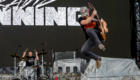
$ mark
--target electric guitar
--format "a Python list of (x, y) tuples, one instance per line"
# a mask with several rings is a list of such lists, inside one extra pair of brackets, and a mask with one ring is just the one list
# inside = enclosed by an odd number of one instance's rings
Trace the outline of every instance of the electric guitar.
[[(106, 34), (102, 24), (100, 20), (98, 15), (96, 15), (100, 25), (100, 27), (99, 25), (100, 33), (102, 40), (106, 41)], [(88, 3), (89, 7), (94, 10), (96, 10), (91, 3)]]

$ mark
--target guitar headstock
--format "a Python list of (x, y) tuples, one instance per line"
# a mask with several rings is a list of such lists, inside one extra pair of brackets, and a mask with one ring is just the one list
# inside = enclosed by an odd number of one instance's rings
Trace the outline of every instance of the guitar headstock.
[(94, 6), (89, 2), (88, 3), (88, 4), (90, 8), (91, 9), (96, 10)]

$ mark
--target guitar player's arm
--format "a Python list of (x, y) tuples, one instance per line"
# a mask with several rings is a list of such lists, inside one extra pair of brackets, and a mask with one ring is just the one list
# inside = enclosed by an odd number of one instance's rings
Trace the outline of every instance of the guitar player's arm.
[(97, 12), (98, 11), (94, 10), (92, 15), (89, 17), (87, 16), (89, 16), (89, 12), (88, 15), (85, 17), (88, 17), (86, 20), (83, 20), (79, 23), (82, 25), (86, 25), (90, 23), (94, 17), (96, 14), (97, 16)]
[(103, 26), (106, 33), (108, 32), (107, 23), (102, 19), (101, 18), (101, 22)]

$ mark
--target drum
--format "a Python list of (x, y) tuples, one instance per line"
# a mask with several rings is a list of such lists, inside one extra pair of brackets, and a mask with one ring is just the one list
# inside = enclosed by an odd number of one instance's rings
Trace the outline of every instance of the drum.
[(25, 61), (20, 61), (18, 65), (18, 72), (21, 76), (23, 72), (24, 67), (25, 69), (26, 63)]
[(18, 65), (20, 67), (25, 67), (26, 65), (26, 61), (20, 61)]
[(38, 61), (36, 60), (34, 60), (34, 66), (37, 66), (38, 65)]
[(34, 63), (33, 68), (38, 68), (39, 66), (39, 64), (37, 60), (35, 60)]
[(28, 80), (29, 79), (34, 79), (34, 68), (30, 67), (26, 67), (23, 71), (23, 77)]

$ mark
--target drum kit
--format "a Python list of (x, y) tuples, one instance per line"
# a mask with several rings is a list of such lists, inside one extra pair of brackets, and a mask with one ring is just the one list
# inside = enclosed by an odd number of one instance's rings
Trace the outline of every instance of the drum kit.
[[(41, 80), (50, 78), (50, 76), (46, 73), (45, 68), (46, 65), (48, 68), (49, 65), (45, 63), (43, 57), (46, 53), (47, 55), (47, 52), (42, 52), (44, 53), (37, 53), (39, 54), (37, 55), (42, 57), (42, 59), (40, 63), (36, 60), (34, 60), (34, 65), (30, 67), (27, 67), (26, 65), (26, 61), (28, 61), (28, 58), (24, 57), (20, 57), (19, 55), (15, 54), (9, 55), (14, 58), (14, 72), (13, 79), (11, 80)], [(19, 59), (20, 60), (18, 64), (18, 70), (15, 68), (17, 68), (16, 65), (17, 67), (16, 59)]]

